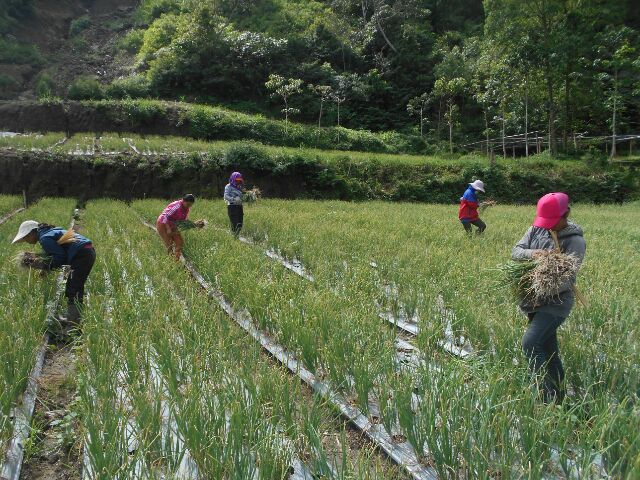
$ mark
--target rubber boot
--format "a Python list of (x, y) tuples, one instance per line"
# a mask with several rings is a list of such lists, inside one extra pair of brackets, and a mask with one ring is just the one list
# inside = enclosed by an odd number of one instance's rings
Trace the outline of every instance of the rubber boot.
[(70, 302), (68, 306), (67, 315), (67, 321), (69, 325), (74, 328), (79, 326), (80, 322), (80, 310), (78, 306), (75, 302)]

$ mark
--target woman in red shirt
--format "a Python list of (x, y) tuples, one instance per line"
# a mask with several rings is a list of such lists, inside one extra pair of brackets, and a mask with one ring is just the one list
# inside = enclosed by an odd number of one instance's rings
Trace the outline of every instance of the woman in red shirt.
[(156, 227), (157, 231), (165, 245), (169, 254), (174, 254), (176, 259), (179, 260), (184, 242), (181, 234), (177, 226), (177, 222), (187, 220), (191, 208), (196, 200), (193, 194), (187, 194), (180, 200), (174, 201), (167, 206), (160, 215), (157, 220)]

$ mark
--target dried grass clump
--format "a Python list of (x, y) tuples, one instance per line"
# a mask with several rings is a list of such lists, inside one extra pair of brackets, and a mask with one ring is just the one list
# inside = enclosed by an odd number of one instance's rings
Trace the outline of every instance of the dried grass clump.
[(520, 262), (510, 262), (499, 267), (503, 274), (503, 284), (511, 289), (518, 299), (529, 303), (538, 304), (558, 296), (562, 287), (577, 274), (580, 264), (577, 256), (554, 251), (544, 251), (532, 261)]

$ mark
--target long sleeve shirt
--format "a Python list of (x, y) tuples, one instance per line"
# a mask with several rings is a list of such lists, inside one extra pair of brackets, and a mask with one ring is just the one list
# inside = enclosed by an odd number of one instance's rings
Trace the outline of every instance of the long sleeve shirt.
[[(512, 259), (516, 261), (531, 260), (535, 250), (555, 250), (555, 244), (548, 229), (532, 226), (527, 231), (520, 241), (514, 247), (512, 251)], [(574, 303), (574, 295), (572, 287), (576, 280), (575, 277), (565, 282), (556, 294), (547, 301), (545, 305), (531, 305), (525, 302), (520, 304), (520, 308), (527, 313), (542, 311), (558, 316), (565, 317), (570, 313)], [(575, 255), (582, 264), (586, 250), (586, 245), (582, 229), (576, 224), (571, 223), (558, 233), (558, 240), (563, 253)]]
[(470, 222), (475, 221), (479, 219), (478, 211), (479, 203), (476, 192), (473, 187), (469, 186), (460, 199), (459, 218), (462, 222)]
[(176, 222), (181, 221), (187, 220), (189, 215), (190, 209), (185, 207), (182, 200), (178, 200), (169, 204), (160, 215), (158, 218), (158, 222), (162, 224), (169, 224), (171, 228), (176, 228)]
[(241, 190), (235, 187), (230, 184), (226, 184), (224, 192), (224, 200), (227, 205), (242, 205), (243, 201), (243, 194)]
[(66, 244), (60, 245), (56, 242), (66, 233), (66, 229), (57, 227), (51, 228), (44, 228), (42, 227), (37, 230), (38, 236), (38, 240), (44, 251), (51, 259), (48, 268), (53, 269), (59, 268), (64, 265), (71, 265), (73, 260), (80, 249), (86, 247), (93, 242), (89, 239), (76, 233), (74, 236), (76, 241)]

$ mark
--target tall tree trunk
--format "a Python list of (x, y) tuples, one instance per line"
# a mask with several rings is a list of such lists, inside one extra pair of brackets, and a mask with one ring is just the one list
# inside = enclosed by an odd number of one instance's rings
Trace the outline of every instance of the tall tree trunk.
[(485, 128), (486, 148), (486, 153), (488, 157), (490, 156), (489, 149), (489, 134), (488, 115), (486, 105), (484, 105), (484, 114)]
[(553, 79), (551, 76), (551, 68), (549, 64), (549, 59), (546, 59), (545, 63), (547, 90), (548, 112), (549, 145), (550, 154), (554, 158), (557, 154), (557, 138), (555, 122), (555, 101), (553, 89)]
[(502, 127), (501, 131), (502, 141), (503, 157), (505, 160), (507, 155), (506, 150), (505, 136), (506, 134), (506, 125), (505, 112), (503, 107), (502, 112)]
[(611, 158), (615, 158), (617, 156), (616, 135), (616, 125), (617, 107), (618, 85), (618, 75), (617, 70), (614, 73), (614, 92), (612, 120), (612, 137), (611, 154)]
[(566, 153), (568, 150), (569, 121), (570, 102), (569, 101), (569, 74), (565, 73), (564, 89), (565, 101), (565, 107), (563, 127), (563, 149)]
[(424, 135), (423, 132), (424, 116), (423, 118), (424, 107), (421, 107), (420, 110), (420, 134), (422, 139)]
[(453, 142), (452, 138), (453, 132), (453, 101), (450, 101), (449, 108), (449, 117), (448, 121), (449, 125), (449, 134), (450, 154), (454, 153), (453, 152)]
[(525, 81), (525, 153), (527, 158), (529, 157), (528, 138), (528, 83), (526, 78)]
[(438, 114), (437, 133), (437, 140), (439, 141), (441, 137), (441, 133), (442, 107), (442, 98), (440, 98), (439, 103)]
[(322, 99), (321, 101), (320, 110), (319, 114), (318, 127), (321, 127), (321, 123), (323, 111), (323, 105), (324, 101)]
[(288, 102), (286, 97), (284, 97), (285, 107), (285, 133), (288, 133), (288, 114), (289, 116)]

